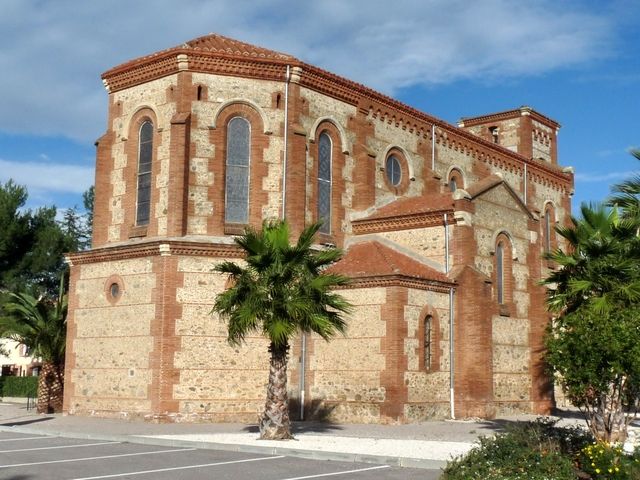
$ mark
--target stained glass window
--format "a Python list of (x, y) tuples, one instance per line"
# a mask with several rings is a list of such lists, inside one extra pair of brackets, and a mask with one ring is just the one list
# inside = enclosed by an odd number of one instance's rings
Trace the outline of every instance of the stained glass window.
[(241, 117), (235, 117), (229, 121), (227, 129), (227, 144), (225, 190), (225, 222), (248, 224), (249, 208), (249, 179), (250, 157), (250, 142), (251, 134), (249, 121)]
[(401, 167), (399, 159), (395, 155), (391, 155), (387, 157), (385, 169), (388, 181), (394, 186), (398, 186), (401, 181)]
[(145, 121), (141, 126), (139, 131), (138, 160), (137, 198), (136, 225), (145, 225), (149, 224), (151, 199), (151, 178), (153, 147), (153, 124), (149, 121)]
[(326, 132), (322, 132), (319, 138), (318, 147), (318, 188), (317, 211), (318, 220), (324, 222), (319, 232), (329, 234), (331, 230), (331, 194), (332, 186), (331, 181), (332, 159), (332, 142), (330, 137)]

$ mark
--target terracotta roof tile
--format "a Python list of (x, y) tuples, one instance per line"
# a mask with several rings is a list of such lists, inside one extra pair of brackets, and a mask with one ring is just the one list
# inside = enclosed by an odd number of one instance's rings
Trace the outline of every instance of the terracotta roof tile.
[(354, 278), (385, 276), (395, 276), (399, 275), (424, 280), (441, 282), (451, 284), (451, 280), (444, 274), (414, 259), (376, 241), (370, 241), (355, 244), (350, 247), (342, 259), (328, 270), (334, 273), (338, 273)]
[(289, 55), (257, 46), (230, 38), (217, 34), (211, 34), (194, 39), (185, 43), (181, 48), (191, 48), (195, 50), (214, 52), (243, 57), (265, 58), (287, 60), (294, 60), (295, 58)]
[(469, 186), (466, 190), (472, 198), (474, 198), (497, 185), (498, 185), (504, 182), (503, 178), (499, 176), (494, 174), (484, 178), (480, 180)]
[(367, 217), (357, 220), (372, 220), (407, 215), (453, 210), (454, 203), (450, 192), (443, 194), (429, 194), (416, 197), (402, 198), (394, 201), (377, 209), (374, 213)]

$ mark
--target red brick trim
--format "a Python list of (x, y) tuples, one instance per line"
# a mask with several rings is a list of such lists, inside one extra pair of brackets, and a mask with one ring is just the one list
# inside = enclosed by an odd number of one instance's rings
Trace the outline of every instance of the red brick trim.
[[(125, 292), (125, 286), (124, 281), (120, 275), (114, 274), (107, 278), (104, 284), (104, 293), (105, 297), (110, 304), (113, 305), (117, 304), (123, 296)], [(117, 285), (118, 294), (113, 295), (113, 285)]]
[[(417, 333), (417, 338), (419, 342), (418, 354), (419, 358), (419, 370), (428, 373), (432, 373), (440, 371), (440, 360), (441, 354), (440, 341), (441, 341), (439, 317), (436, 310), (432, 306), (428, 305), (421, 310), (419, 317), (419, 323)], [(431, 359), (429, 368), (426, 368), (425, 359), (425, 322), (427, 317), (432, 317), (431, 334)]]
[(363, 277), (353, 278), (348, 285), (336, 288), (339, 289), (372, 288), (398, 286), (444, 293), (448, 293), (450, 288), (457, 285), (454, 283), (446, 283), (432, 280), (428, 280), (399, 274), (397, 275)]
[[(403, 151), (399, 148), (393, 147), (386, 154), (383, 160), (383, 164), (380, 168), (384, 182), (388, 189), (397, 196), (404, 195), (408, 189), (411, 180), (411, 176), (407, 159)], [(399, 185), (393, 185), (389, 179), (386, 169), (386, 164), (389, 157), (393, 156), (397, 158), (399, 162), (401, 170), (401, 177)]]
[(456, 223), (453, 210), (440, 211), (396, 216), (387, 218), (365, 219), (352, 221), (353, 234), (361, 234), (385, 232), (439, 226), (443, 226), (443, 218), (444, 214), (449, 214), (449, 224)]
[(166, 240), (166, 241), (155, 240), (149, 242), (99, 248), (83, 252), (68, 254), (67, 259), (73, 266), (108, 261), (164, 255), (187, 255), (226, 258), (243, 258), (242, 250), (234, 244), (216, 244), (210, 243)]
[(68, 301), (67, 328), (66, 338), (65, 357), (65, 364), (63, 400), (63, 413), (72, 413), (74, 409), (72, 404), (75, 393), (75, 384), (73, 380), (73, 372), (76, 367), (75, 339), (77, 338), (77, 332), (76, 311), (79, 307), (79, 295), (77, 291), (77, 286), (80, 276), (80, 271), (81, 267), (71, 265), (70, 270)]

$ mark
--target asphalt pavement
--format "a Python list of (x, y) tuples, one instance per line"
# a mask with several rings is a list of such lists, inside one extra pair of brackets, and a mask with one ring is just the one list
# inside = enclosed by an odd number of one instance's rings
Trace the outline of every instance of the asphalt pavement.
[[(115, 419), (59, 415), (40, 415), (22, 405), (0, 402), (0, 478), (22, 479), (51, 478), (85, 478), (67, 469), (79, 467), (86, 473), (87, 464), (93, 466), (89, 478), (122, 478), (157, 469), (150, 478), (198, 478), (207, 469), (216, 468), (216, 478), (227, 478), (221, 469), (257, 468), (250, 476), (229, 473), (229, 478), (261, 478), (279, 480), (291, 478), (315, 478), (340, 475), (344, 478), (410, 478), (422, 468), (421, 480), (436, 479), (447, 460), (468, 451), (480, 436), (493, 435), (512, 422), (536, 418), (527, 414), (493, 420), (434, 421), (405, 425), (332, 424), (313, 422), (294, 422), (293, 429), (295, 441), (259, 441), (257, 426), (244, 424), (204, 424), (182, 423), (161, 424)], [(121, 454), (100, 453), (104, 450), (119, 451), (125, 444), (129, 450), (127, 456), (52, 463), (50, 458), (39, 459), (43, 453), (76, 454), (89, 458)], [(19, 452), (25, 445), (66, 441), (77, 446)], [(579, 412), (563, 412), (561, 423), (582, 423)], [(30, 464), (13, 468), (12, 476), (3, 476), (3, 469), (16, 464)], [(167, 454), (132, 454), (146, 452), (157, 448)], [(290, 474), (278, 465), (297, 466)], [(39, 476), (43, 473), (62, 472), (59, 476)], [(111, 465), (109, 474), (103, 472), (103, 464)], [(115, 460), (120, 470), (110, 472)], [(33, 439), (11, 440), (12, 435)], [(33, 457), (23, 461), (21, 454)], [(88, 445), (79, 447), (78, 440)], [(247, 460), (255, 457), (268, 460)]]

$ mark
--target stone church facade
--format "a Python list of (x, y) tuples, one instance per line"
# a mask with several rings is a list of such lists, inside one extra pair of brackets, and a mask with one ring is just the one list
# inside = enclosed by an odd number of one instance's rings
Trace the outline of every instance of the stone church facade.
[(242, 259), (232, 239), (248, 225), (259, 226), (264, 219), (286, 217), (296, 233), (315, 220), (324, 220), (317, 248), (343, 247), (344, 259), (332, 268), (354, 279), (341, 293), (355, 306), (346, 335), (327, 343), (311, 334), (294, 339), (289, 363), (289, 383), (293, 418), (326, 418), (347, 422), (410, 422), (433, 418), (491, 417), (508, 412), (548, 412), (553, 404), (552, 386), (542, 363), (542, 337), (548, 319), (539, 280), (550, 268), (542, 254), (557, 245), (552, 226), (568, 221), (574, 174), (558, 165), (556, 144), (559, 124), (528, 107), (462, 120), (456, 127), (365, 87), (288, 56), (213, 34), (121, 65), (102, 74), (109, 100), (107, 132), (98, 140), (93, 243), (91, 250), (70, 255), (71, 273), (64, 410), (69, 414), (138, 417), (154, 421), (254, 421), (264, 402), (268, 368), (266, 340), (252, 336), (242, 348), (227, 345), (225, 323), (210, 312), (216, 295), (224, 289), (227, 279), (211, 270), (219, 261)]

